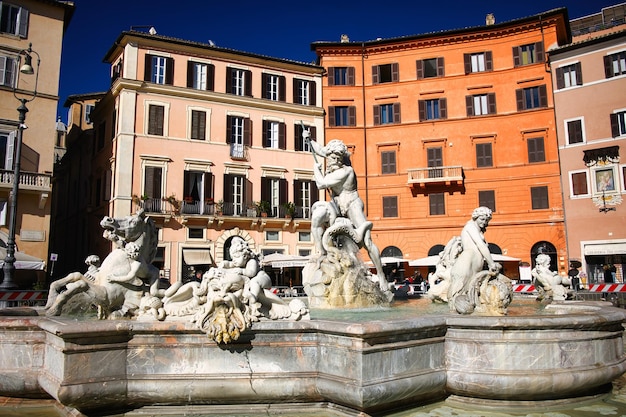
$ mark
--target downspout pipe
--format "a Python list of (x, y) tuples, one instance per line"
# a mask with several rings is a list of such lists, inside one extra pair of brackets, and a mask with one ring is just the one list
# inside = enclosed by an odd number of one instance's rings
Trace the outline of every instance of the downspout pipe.
[(361, 60), (362, 68), (362, 99), (363, 121), (364, 156), (365, 196), (364, 202), (365, 210), (365, 214), (367, 218), (369, 214), (369, 197), (368, 176), (367, 137), (366, 112), (365, 87), (365, 69), (364, 65), (365, 55), (365, 44), (366, 43), (362, 42)]

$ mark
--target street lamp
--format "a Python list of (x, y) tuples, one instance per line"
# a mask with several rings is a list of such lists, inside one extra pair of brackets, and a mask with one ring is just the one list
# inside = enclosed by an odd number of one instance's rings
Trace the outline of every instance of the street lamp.
[[(10, 221), (9, 228), (9, 233), (7, 243), (7, 254), (4, 261), (3, 270), (4, 277), (3, 281), (0, 285), (0, 289), (14, 289), (19, 286), (14, 282), (15, 262), (15, 242), (18, 194), (19, 187), (21, 150), (22, 146), (23, 130), (27, 128), (25, 124), (26, 114), (28, 111), (26, 104), (34, 100), (37, 94), (37, 86), (40, 62), (40, 57), (38, 53), (32, 49), (32, 42), (27, 49), (19, 51), (18, 56), (24, 55), (24, 63), (20, 68), (20, 73), (30, 75), (35, 74), (35, 80), (34, 89), (31, 93), (17, 90), (17, 79), (13, 86), (13, 94), (17, 100), (21, 103), (17, 109), (19, 113), (19, 121), (17, 139), (14, 148), (14, 155), (13, 159), (14, 167), (12, 190), (9, 200)], [(32, 65), (32, 58), (33, 54), (37, 56), (37, 63), (34, 69)]]

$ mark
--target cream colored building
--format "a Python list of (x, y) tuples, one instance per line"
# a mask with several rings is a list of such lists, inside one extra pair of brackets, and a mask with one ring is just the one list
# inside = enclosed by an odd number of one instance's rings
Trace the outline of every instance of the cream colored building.
[[(313, 181), (313, 158), (302, 138), (302, 127), (310, 128), (313, 136), (323, 143), (324, 119), (321, 103), (322, 68), (314, 65), (237, 51), (213, 45), (181, 40), (156, 34), (133, 31), (121, 33), (105, 56), (105, 61), (111, 64), (111, 88), (91, 113), (95, 138), (91, 204), (93, 217), (124, 217), (143, 207), (155, 221), (159, 230), (159, 248), (156, 263), (171, 282), (188, 278), (197, 270), (203, 270), (226, 257), (231, 237), (242, 236), (256, 252), (268, 254), (308, 255), (311, 251), (309, 208), (313, 202), (324, 197)], [(297, 281), (300, 277), (276, 274), (274, 285), (288, 285), (288, 278)], [(260, 200), (269, 204), (268, 217), (263, 217), (258, 209)], [(288, 201), (295, 205), (294, 218), (288, 218), (285, 205)]]
[(623, 282), (626, 262), (626, 205), (624, 199), (626, 192), (626, 49), (626, 26), (624, 22), (625, 3), (612, 9), (608, 8), (597, 15), (585, 17), (571, 23), (575, 36), (571, 44), (549, 51), (549, 57), (553, 80), (555, 109), (569, 261), (579, 261), (582, 265), (581, 272), (585, 272), (589, 283), (604, 282), (604, 265), (614, 266), (616, 282)]
[[(17, 109), (20, 103), (14, 96), (14, 87), (18, 97), (32, 98), (36, 79), (37, 97), (26, 104), (27, 110), (21, 157), (21, 170), (16, 223), (16, 243), (19, 250), (44, 260), (48, 259), (48, 249), (51, 206), (49, 201), (52, 191), (51, 177), (55, 160), (55, 146), (60, 139), (56, 129), (61, 55), (63, 36), (74, 10), (73, 2), (42, 0), (10, 0), (1, 2), (0, 27), (0, 213), (0, 232), (5, 242), (10, 220), (8, 202), (13, 182), (13, 151), (17, 134), (19, 115)], [(39, 54), (40, 62), (37, 75), (37, 55), (33, 54), (32, 64), (36, 72), (32, 75), (21, 74), (19, 70), (24, 61), (24, 55), (19, 52), (31, 46)], [(34, 278), (30, 276), (19, 284), (31, 286)]]

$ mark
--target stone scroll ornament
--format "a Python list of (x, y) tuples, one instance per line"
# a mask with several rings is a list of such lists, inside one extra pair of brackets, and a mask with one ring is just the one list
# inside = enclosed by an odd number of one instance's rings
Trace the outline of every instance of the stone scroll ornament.
[(429, 276), (430, 287), (426, 296), (435, 302), (447, 302), (451, 311), (462, 314), (506, 315), (512, 299), (513, 291), (510, 279), (500, 273), (502, 266), (493, 260), (484, 237), (484, 233), (492, 216), (491, 210), (486, 207), (479, 207), (473, 211), (472, 218), (464, 227), (460, 236), (453, 237), (439, 255), (439, 259), (434, 273)]
[[(309, 140), (310, 132), (302, 126), (303, 136), (310, 146), (314, 159), (314, 174), (317, 188), (329, 190), (331, 200), (315, 202), (311, 209), (311, 235), (316, 248), (317, 257), (305, 266), (302, 273), (305, 293), (307, 293), (310, 307), (329, 308), (337, 307), (352, 308), (360, 308), (378, 306), (387, 306), (392, 302), (393, 296), (383, 270), (378, 249), (371, 238), (372, 223), (367, 220), (364, 213), (364, 205), (358, 194), (356, 175), (352, 167), (346, 145), (340, 140), (332, 140), (324, 147), (313, 140)], [(376, 274), (372, 274), (359, 256), (360, 248), (365, 248), (376, 269)], [(321, 165), (317, 159), (317, 155), (326, 158), (327, 166), (324, 173)]]
[(297, 320), (310, 318), (308, 308), (302, 300), (296, 298), (287, 303), (270, 291), (271, 283), (270, 277), (260, 268), (259, 258), (239, 235), (232, 238), (230, 250), (231, 260), (225, 260), (205, 273), (201, 281), (182, 284), (181, 280), (164, 290), (159, 288), (159, 270), (151, 264), (155, 256), (158, 240), (156, 228), (152, 220), (140, 209), (136, 214), (120, 219), (105, 217), (101, 222), (105, 238), (113, 242), (113, 249), (101, 264), (96, 256), (91, 255), (86, 261), (88, 269), (85, 273), (75, 272), (51, 284), (45, 313), (50, 316), (69, 315), (86, 316), (93, 305), (97, 306), (97, 319), (139, 318), (145, 320), (172, 320), (186, 318), (217, 343), (229, 343), (235, 340), (255, 322), (265, 319), (284, 319)]

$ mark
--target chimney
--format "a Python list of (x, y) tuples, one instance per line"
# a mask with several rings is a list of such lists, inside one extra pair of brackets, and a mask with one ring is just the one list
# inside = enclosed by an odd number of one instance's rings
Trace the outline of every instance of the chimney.
[(494, 14), (492, 13), (490, 13), (486, 15), (486, 25), (493, 25), (496, 23)]

